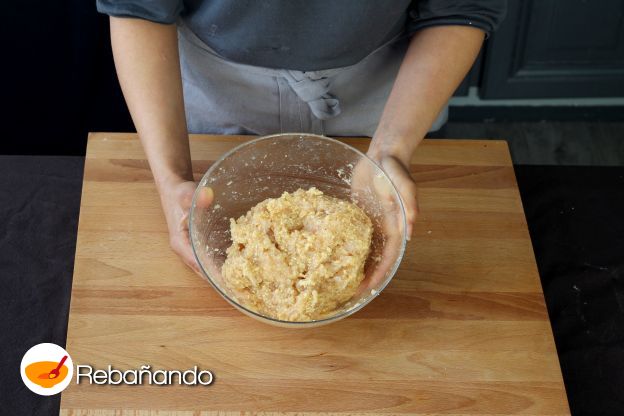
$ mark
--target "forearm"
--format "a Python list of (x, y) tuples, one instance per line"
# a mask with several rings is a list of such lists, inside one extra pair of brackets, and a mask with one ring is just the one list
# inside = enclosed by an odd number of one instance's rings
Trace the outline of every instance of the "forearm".
[(408, 165), (414, 151), (433, 123), (440, 112), (469, 70), (480, 50), (485, 34), (479, 29), (463, 26), (438, 26), (421, 30), (413, 36), (372, 141), (369, 153), (374, 156), (389, 154)]
[(139, 19), (110, 17), (112, 45), (117, 72), (124, 96), (147, 157), (157, 185), (161, 189), (168, 184), (193, 179), (183, 99), (177, 40), (177, 33), (175, 25), (163, 25)]

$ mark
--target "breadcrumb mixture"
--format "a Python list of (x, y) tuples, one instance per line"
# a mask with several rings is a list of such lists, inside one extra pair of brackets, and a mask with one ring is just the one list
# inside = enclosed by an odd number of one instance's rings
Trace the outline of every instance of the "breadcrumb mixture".
[(232, 244), (227, 251), (227, 257), (222, 268), (224, 282), (239, 303), (253, 310), (274, 318), (291, 321), (304, 321), (323, 318), (349, 300), (355, 293), (364, 276), (364, 266), (370, 250), (373, 228), (370, 218), (353, 203), (325, 195), (315, 187), (307, 190), (299, 189), (292, 193), (285, 192), (281, 197), (262, 201), (237, 220), (230, 219)]

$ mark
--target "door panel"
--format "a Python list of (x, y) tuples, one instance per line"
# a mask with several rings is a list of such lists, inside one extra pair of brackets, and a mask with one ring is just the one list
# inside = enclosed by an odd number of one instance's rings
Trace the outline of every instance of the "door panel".
[(509, 9), (507, 18), (497, 33), (492, 36), (485, 58), (482, 98), (544, 98), (567, 97), (601, 97), (624, 96), (624, 0), (509, 0)]

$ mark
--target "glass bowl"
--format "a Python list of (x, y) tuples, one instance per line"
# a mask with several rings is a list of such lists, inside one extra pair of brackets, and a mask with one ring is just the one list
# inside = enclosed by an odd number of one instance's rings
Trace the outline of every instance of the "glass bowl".
[[(225, 154), (210, 167), (201, 180), (195, 193), (190, 213), (189, 228), (191, 244), (202, 273), (218, 293), (240, 311), (263, 322), (279, 326), (306, 327), (331, 323), (351, 315), (364, 307), (385, 288), (395, 274), (404, 254), (406, 239), (406, 220), (404, 208), (397, 190), (380, 167), (360, 151), (342, 142), (322, 136), (306, 134), (278, 134), (258, 138), (240, 145)], [(300, 188), (307, 189), (315, 187), (328, 195), (353, 202), (365, 211), (373, 222), (373, 234), (371, 250), (365, 266), (366, 276), (356, 295), (331, 315), (318, 320), (304, 321), (285, 321), (261, 314), (238, 303), (222, 281), (221, 268), (226, 258), (226, 249), (231, 245), (230, 218), (237, 219), (264, 199), (280, 197), (284, 192), (293, 192)], [(211, 187), (215, 198), (209, 207), (197, 206), (198, 194), (202, 187)]]

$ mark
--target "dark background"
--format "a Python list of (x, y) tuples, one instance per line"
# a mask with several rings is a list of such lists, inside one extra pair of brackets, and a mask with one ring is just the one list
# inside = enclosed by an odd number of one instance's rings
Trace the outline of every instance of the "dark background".
[(110, 47), (108, 17), (97, 13), (94, 0), (79, 0), (49, 1), (27, 1), (1, 2), (3, 47), (2, 80), (3, 100), (6, 108), (3, 119), (4, 137), (0, 143), (0, 154), (31, 154), (84, 155), (87, 131), (133, 131), (133, 127), (117, 82)]
[[(3, 51), (2, 70), (3, 128), (0, 155), (0, 161), (0, 414), (14, 415), (57, 414), (59, 397), (38, 397), (26, 389), (16, 376), (15, 364), (29, 347), (39, 342), (54, 342), (64, 346), (82, 177), (83, 156), (88, 131), (134, 131), (116, 80), (109, 41), (108, 18), (97, 14), (93, 0), (6, 2), (1, 3)], [(572, 412), (576, 415), (624, 415), (624, 180), (624, 123), (613, 123), (624, 118), (622, 107), (607, 106), (579, 107), (522, 105), (518, 106), (472, 106), (451, 108), (451, 122), (433, 137), (505, 138), (509, 141), (554, 332)], [(624, 1), (589, 2), (577, 0), (510, 1), (510, 17), (499, 33), (490, 39), (481, 58), (457, 94), (467, 95), (469, 86), (480, 86), (481, 98), (561, 97), (561, 89), (583, 96), (623, 95), (624, 74)], [(519, 122), (545, 120), (537, 123)]]
[[(115, 76), (109, 39), (108, 18), (97, 13), (94, 0), (71, 0), (51, 1), (35, 0), (4, 2), (0, 5), (3, 21), (0, 27), (3, 42), (2, 95), (6, 110), (2, 113), (5, 136), (0, 143), (0, 154), (39, 154), (84, 155), (87, 131), (132, 131), (133, 127)], [(455, 95), (464, 96), (469, 95), (469, 87), (479, 87), (479, 97), (485, 100), (500, 99), (534, 99), (572, 97), (624, 97), (624, 2), (620, 0), (603, 0), (596, 2), (581, 0), (508, 0), (509, 8), (507, 18), (499, 30), (488, 40), (480, 57)], [(619, 105), (535, 105), (541, 102), (518, 101), (517, 105), (486, 106), (472, 105), (451, 107), (449, 120), (475, 122), (563, 120), (572, 121), (624, 121), (624, 98)]]

